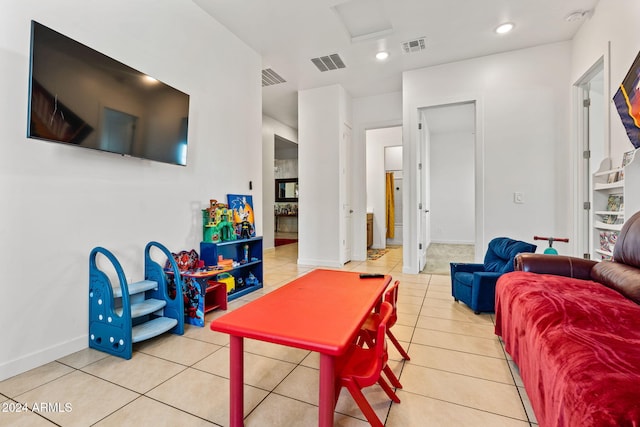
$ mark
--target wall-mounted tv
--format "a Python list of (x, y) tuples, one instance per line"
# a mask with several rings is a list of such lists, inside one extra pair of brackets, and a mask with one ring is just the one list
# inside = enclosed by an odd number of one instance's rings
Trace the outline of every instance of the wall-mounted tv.
[(99, 150), (179, 165), (186, 165), (189, 104), (189, 95), (144, 74), (59, 33), (32, 20), (28, 125), (27, 137)]

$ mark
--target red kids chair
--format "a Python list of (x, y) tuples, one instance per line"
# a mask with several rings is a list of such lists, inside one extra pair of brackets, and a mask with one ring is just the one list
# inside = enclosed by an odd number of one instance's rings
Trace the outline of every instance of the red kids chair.
[[(387, 327), (386, 334), (405, 360), (410, 360), (410, 357), (398, 341), (391, 331), (397, 320), (397, 305), (399, 281), (397, 279), (385, 292), (383, 300), (389, 303), (392, 307), (392, 312)], [(360, 335), (360, 343), (365, 342), (370, 346), (372, 342), (372, 335), (376, 333), (380, 320), (380, 316), (378, 308), (376, 308), (375, 312), (371, 313), (365, 322), (362, 327), (362, 331)], [(393, 384), (397, 387), (401, 387), (402, 386)]]
[(343, 357), (339, 358), (336, 363), (336, 403), (341, 388), (345, 386), (372, 427), (383, 427), (383, 423), (379, 419), (362, 392), (364, 388), (378, 383), (393, 402), (401, 403), (398, 397), (381, 375), (382, 371), (395, 377), (387, 365), (388, 357), (385, 337), (388, 323), (393, 311), (392, 305), (385, 301), (380, 305), (379, 320), (374, 346), (370, 348), (364, 348), (354, 343)]

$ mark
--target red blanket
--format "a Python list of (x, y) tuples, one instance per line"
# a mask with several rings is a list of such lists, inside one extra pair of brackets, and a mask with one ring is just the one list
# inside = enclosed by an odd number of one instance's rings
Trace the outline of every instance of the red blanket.
[(496, 285), (496, 334), (502, 337), (506, 349), (520, 369), (520, 373), (540, 426), (602, 427), (607, 426), (640, 426), (640, 306), (613, 290), (595, 282), (550, 275), (520, 272), (514, 272), (501, 276)]

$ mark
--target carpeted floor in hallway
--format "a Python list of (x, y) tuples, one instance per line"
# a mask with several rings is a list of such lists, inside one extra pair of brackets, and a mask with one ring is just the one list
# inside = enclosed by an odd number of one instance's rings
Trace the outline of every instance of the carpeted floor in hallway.
[(474, 262), (475, 258), (475, 250), (474, 245), (468, 244), (453, 244), (431, 243), (427, 250), (427, 259), (425, 267), (420, 273), (433, 274), (450, 275), (450, 262)]

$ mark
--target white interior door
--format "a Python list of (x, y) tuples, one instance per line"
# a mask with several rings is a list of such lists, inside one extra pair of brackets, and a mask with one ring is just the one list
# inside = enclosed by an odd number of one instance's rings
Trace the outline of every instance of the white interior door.
[(417, 186), (418, 194), (418, 220), (419, 218), (418, 263), (419, 271), (421, 271), (426, 267), (427, 249), (431, 241), (430, 232), (430, 226), (429, 203), (430, 199), (429, 188), (429, 167), (428, 156), (430, 144), (429, 133), (423, 110), (419, 112), (419, 139), (421, 142), (418, 146), (418, 182)]
[(605, 135), (606, 102), (604, 95), (604, 72), (602, 63), (598, 63), (586, 76), (579, 85), (579, 97), (578, 101), (581, 105), (582, 111), (579, 118), (580, 151), (579, 158), (581, 162), (580, 186), (578, 205), (578, 212), (579, 234), (576, 249), (586, 258), (593, 258), (594, 247), (598, 244), (592, 231), (593, 222), (592, 209), (593, 204), (592, 183), (592, 175), (600, 169), (602, 161), (609, 156)]

